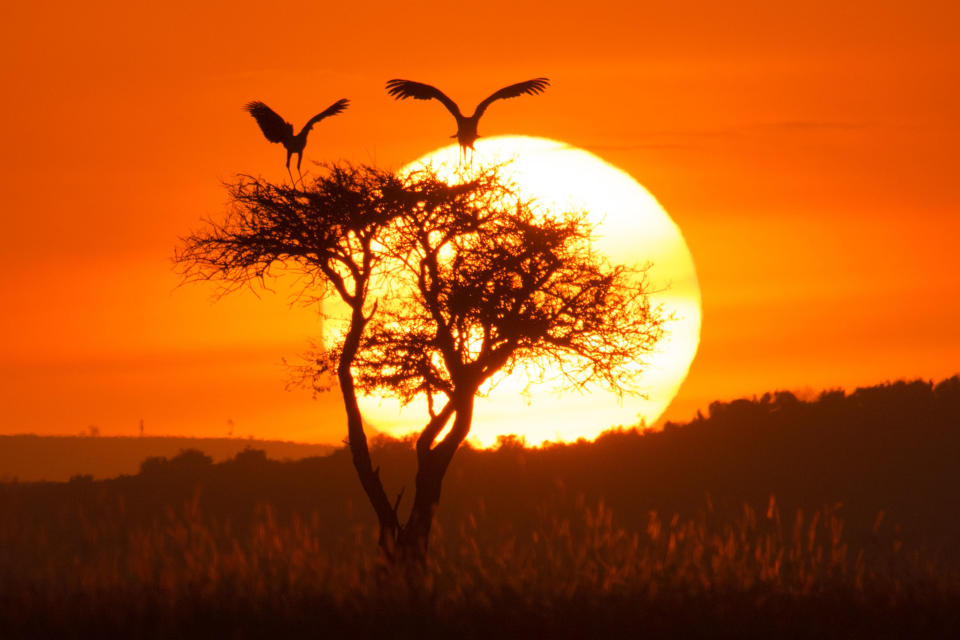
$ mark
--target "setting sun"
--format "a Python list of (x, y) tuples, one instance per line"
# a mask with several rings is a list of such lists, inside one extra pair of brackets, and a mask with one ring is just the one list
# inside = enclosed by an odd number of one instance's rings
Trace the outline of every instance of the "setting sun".
[[(469, 440), (477, 446), (492, 446), (500, 435), (521, 435), (530, 445), (549, 441), (574, 441), (580, 438), (593, 439), (603, 431), (618, 426), (653, 425), (668, 406), (684, 380), (699, 343), (701, 317), (700, 296), (693, 260), (679, 229), (655, 198), (629, 175), (588, 152), (554, 140), (517, 136), (482, 138), (476, 145), (471, 167), (502, 165), (504, 177), (518, 187), (521, 197), (533, 199), (539, 207), (555, 211), (586, 210), (595, 228), (596, 248), (615, 264), (647, 266), (653, 306), (660, 305), (669, 319), (665, 326), (666, 334), (645, 366), (640, 382), (641, 394), (621, 398), (600, 389), (560, 393), (548, 383), (531, 386), (523, 373), (517, 373), (487, 389), (478, 401)], [(360, 401), (372, 427), (397, 436), (423, 427), (424, 403), (401, 407), (396, 400), (368, 396)], [(456, 144), (424, 156), (401, 170), (406, 172), (426, 164), (452, 179), (460, 164), (460, 150)]]

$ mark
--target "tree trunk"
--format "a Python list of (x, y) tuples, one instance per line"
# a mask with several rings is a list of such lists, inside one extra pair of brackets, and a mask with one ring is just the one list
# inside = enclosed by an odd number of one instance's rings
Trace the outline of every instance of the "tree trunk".
[(432, 522), (439, 502), (444, 471), (438, 466), (436, 457), (431, 455), (427, 461), (420, 460), (416, 477), (416, 488), (414, 502), (410, 516), (407, 522), (399, 532), (397, 539), (398, 559), (408, 562), (422, 563), (425, 561)]
[(454, 402), (455, 410), (454, 422), (448, 435), (434, 448), (418, 447), (418, 468), (416, 477), (414, 502), (410, 516), (406, 524), (399, 530), (397, 538), (397, 560), (421, 564), (425, 563), (432, 523), (439, 503), (443, 479), (455, 452), (468, 434), (472, 420), (474, 392), (460, 393)]
[(359, 305), (353, 307), (350, 328), (345, 338), (337, 373), (347, 416), (348, 428), (348, 443), (351, 451), (353, 463), (362, 486), (376, 513), (380, 529), (379, 543), (387, 558), (392, 558), (395, 552), (399, 524), (396, 512), (390, 503), (379, 477), (379, 469), (373, 468), (366, 439), (352, 375), (350, 369), (359, 346), (360, 339), (366, 323)]

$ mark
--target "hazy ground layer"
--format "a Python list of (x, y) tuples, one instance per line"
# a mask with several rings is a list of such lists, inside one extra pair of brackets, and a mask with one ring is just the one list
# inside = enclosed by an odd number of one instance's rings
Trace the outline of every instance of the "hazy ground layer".
[(90, 475), (98, 479), (115, 477), (124, 474), (136, 474), (143, 459), (158, 456), (171, 457), (185, 449), (198, 449), (209, 455), (216, 461), (222, 461), (249, 447), (264, 450), (269, 457), (276, 459), (298, 459), (329, 454), (334, 447), (328, 445), (232, 438), (139, 437), (0, 435), (0, 480), (26, 482), (49, 481), (66, 481), (77, 475)]

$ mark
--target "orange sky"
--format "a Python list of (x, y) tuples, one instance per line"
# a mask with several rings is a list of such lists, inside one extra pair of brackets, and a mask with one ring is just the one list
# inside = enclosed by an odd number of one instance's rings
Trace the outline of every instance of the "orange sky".
[(224, 207), (223, 181), (242, 171), (284, 180), (283, 149), (267, 143), (241, 105), (260, 98), (298, 126), (341, 96), (353, 100), (349, 110), (313, 130), (304, 161), (341, 159), (397, 167), (448, 141), (454, 122), (438, 103), (396, 103), (382, 90), (385, 80), (396, 76), (437, 84), (464, 105), (507, 83), (547, 75), (553, 84), (545, 94), (492, 107), (481, 124), (481, 134), (519, 133), (555, 138), (589, 150), (629, 172), (659, 199), (683, 230), (698, 267), (704, 305), (702, 343), (687, 382), (667, 417), (683, 421), (709, 402), (780, 388), (800, 390), (874, 383), (904, 377), (942, 378), (960, 371), (960, 203), (958, 147), (960, 140), (960, 11), (953, 2), (631, 2), (477, 3), (460, 10), (451, 3), (322, 3), (315, 0), (264, 9), (263, 3), (18, 3), (6, 8), (1, 28), (3, 133), (0, 277), (0, 433), (77, 433), (95, 424), (104, 435), (135, 435), (141, 417), (149, 434), (226, 435), (340, 441), (344, 434), (336, 403), (285, 390), (282, 357), (295, 358), (319, 327), (314, 310), (290, 308), (284, 293), (232, 296), (212, 305), (205, 286), (178, 287), (169, 262), (179, 237)]

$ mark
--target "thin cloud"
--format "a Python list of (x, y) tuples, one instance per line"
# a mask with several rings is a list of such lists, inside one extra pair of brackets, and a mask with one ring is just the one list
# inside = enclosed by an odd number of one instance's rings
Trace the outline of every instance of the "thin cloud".
[(820, 131), (826, 132), (833, 131), (838, 132), (855, 131), (875, 127), (877, 123), (867, 122), (820, 120), (782, 120), (778, 121), (754, 123), (720, 129), (686, 130), (672, 130), (644, 133), (639, 136), (644, 140), (633, 143), (604, 143), (584, 145), (584, 148), (595, 151), (671, 150), (694, 150), (703, 147), (696, 141), (705, 142), (712, 139), (721, 140), (755, 138), (758, 133), (773, 132), (798, 133)]
[(591, 144), (583, 145), (583, 148), (590, 151), (622, 151), (645, 150), (690, 150), (696, 148), (694, 145), (670, 143), (645, 143), (631, 144), (627, 143), (625, 144)]
[(786, 120), (769, 123), (753, 125), (751, 129), (773, 129), (799, 131), (822, 130), (838, 130), (842, 131), (851, 130), (858, 130), (871, 127), (874, 123), (864, 122), (854, 122), (819, 120)]

